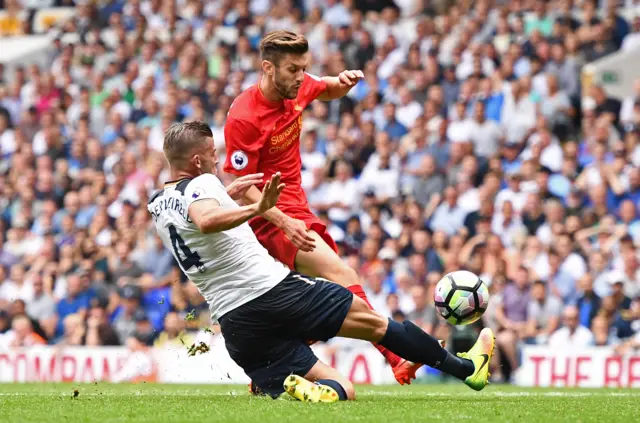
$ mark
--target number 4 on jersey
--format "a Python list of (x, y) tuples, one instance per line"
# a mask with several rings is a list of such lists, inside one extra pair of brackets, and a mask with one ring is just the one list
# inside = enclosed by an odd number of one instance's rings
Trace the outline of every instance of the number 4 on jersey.
[(205, 268), (198, 253), (196, 252), (192, 252), (189, 247), (185, 244), (184, 240), (178, 233), (174, 225), (170, 225), (168, 226), (172, 247), (180, 265), (185, 272), (195, 265), (201, 273), (205, 271)]

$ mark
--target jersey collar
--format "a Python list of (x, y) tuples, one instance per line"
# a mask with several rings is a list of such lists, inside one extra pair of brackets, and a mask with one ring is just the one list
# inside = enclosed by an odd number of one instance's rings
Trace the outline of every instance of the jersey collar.
[(190, 178), (184, 177), (186, 178), (182, 178), (175, 180), (167, 181), (164, 183), (164, 187), (168, 187), (176, 185), (182, 181), (189, 179), (192, 179)]
[(283, 107), (284, 107), (284, 100), (276, 101), (274, 102), (267, 99), (263, 93), (260, 87), (260, 83), (256, 83), (256, 91), (254, 97), (256, 101), (262, 105), (267, 108), (273, 109), (277, 109)]

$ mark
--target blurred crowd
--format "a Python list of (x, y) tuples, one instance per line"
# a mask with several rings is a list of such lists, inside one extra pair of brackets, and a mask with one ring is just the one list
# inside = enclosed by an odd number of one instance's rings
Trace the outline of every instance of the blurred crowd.
[[(99, 2), (62, 1), (77, 8), (76, 16), (50, 30), (54, 39), (47, 66), (18, 67), (9, 78), (0, 67), (0, 349), (49, 343), (71, 345), (178, 344), (183, 334), (209, 325), (206, 304), (157, 237), (146, 208), (147, 200), (169, 175), (162, 153), (163, 132), (174, 121), (202, 120), (210, 123), (221, 159), (225, 156), (223, 126), (234, 97), (260, 79), (257, 49), (262, 34), (281, 27), (307, 35), (312, 57), (309, 73), (334, 76), (344, 69), (362, 69), (366, 77), (345, 98), (326, 103), (314, 102), (305, 113), (301, 143), (304, 187), (313, 210), (325, 220), (345, 259), (359, 273), (373, 307), (390, 317), (412, 319), (456, 348), (475, 336), (473, 327), (451, 327), (435, 314), (432, 289), (444, 273), (463, 268), (480, 274), (493, 295), (483, 323), (496, 329), (501, 359), (495, 371), (518, 368), (518, 347), (523, 344), (547, 344), (566, 348), (612, 344), (620, 354), (640, 346), (640, 220), (640, 80), (627, 99), (610, 98), (601, 86), (582, 87), (579, 76), (583, 65), (621, 49), (634, 49), (640, 38), (640, 15), (628, 21), (619, 12), (619, 6), (634, 6), (634, 1), (426, 0), (116, 0)], [(8, 11), (24, 18), (19, 27), (28, 32), (29, 1), (3, 0)]]

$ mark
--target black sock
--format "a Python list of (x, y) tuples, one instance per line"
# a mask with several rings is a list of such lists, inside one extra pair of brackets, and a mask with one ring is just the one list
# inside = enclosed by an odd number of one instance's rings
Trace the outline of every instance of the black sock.
[(389, 323), (387, 331), (379, 344), (383, 346), (403, 358), (412, 362), (425, 364), (463, 380), (472, 374), (475, 368), (473, 363), (469, 360), (460, 358), (451, 354), (445, 349), (441, 347), (437, 339), (428, 334), (410, 321), (406, 321), (399, 323), (389, 319)]
[(317, 384), (328, 386), (334, 389), (338, 395), (339, 399), (339, 400), (344, 401), (348, 399), (347, 393), (340, 383), (334, 380), (328, 379), (321, 379), (316, 381)]
[(438, 366), (432, 366), (439, 370), (449, 374), (463, 381), (474, 372), (475, 366), (471, 360), (458, 357), (456, 355), (452, 354), (445, 350), (447, 355), (442, 363)]

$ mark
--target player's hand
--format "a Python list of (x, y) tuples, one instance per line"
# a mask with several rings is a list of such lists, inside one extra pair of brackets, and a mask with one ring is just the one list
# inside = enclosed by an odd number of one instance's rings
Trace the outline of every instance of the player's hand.
[(300, 250), (306, 252), (311, 252), (315, 250), (315, 239), (309, 235), (306, 224), (302, 221), (290, 217), (282, 228), (289, 240)]
[(360, 70), (346, 70), (337, 75), (341, 83), (350, 87), (355, 86), (360, 80), (364, 79), (364, 73)]
[(270, 180), (266, 182), (263, 189), (261, 198), (258, 204), (258, 211), (262, 214), (276, 205), (278, 199), (280, 194), (285, 187), (285, 183), (280, 183), (281, 177), (280, 171), (272, 176)]
[(264, 174), (262, 173), (255, 174), (251, 174), (240, 177), (233, 181), (230, 185), (225, 188), (229, 196), (234, 200), (239, 200), (243, 198), (247, 191), (251, 186), (256, 186), (262, 183)]

